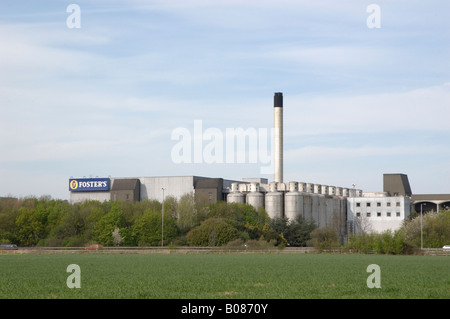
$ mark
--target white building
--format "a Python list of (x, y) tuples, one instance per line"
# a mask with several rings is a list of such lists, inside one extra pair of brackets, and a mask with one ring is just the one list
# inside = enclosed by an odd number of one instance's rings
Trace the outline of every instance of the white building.
[(404, 220), (409, 217), (411, 209), (411, 201), (410, 197), (404, 196), (389, 196), (388, 193), (363, 193), (363, 197), (351, 197), (347, 198), (347, 218), (351, 233), (352, 232), (377, 232), (379, 233), (390, 229), (390, 230), (394, 231), (400, 228)]

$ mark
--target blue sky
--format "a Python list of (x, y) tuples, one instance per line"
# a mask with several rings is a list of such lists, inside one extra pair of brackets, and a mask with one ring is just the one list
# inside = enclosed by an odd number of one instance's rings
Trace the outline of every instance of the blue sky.
[[(171, 140), (171, 133), (180, 126), (193, 131), (194, 121), (201, 120), (204, 128), (270, 128), (273, 124), (273, 93), (284, 93), (284, 179), (347, 187), (354, 183), (365, 191), (382, 191), (382, 173), (403, 173), (408, 175), (414, 193), (450, 193), (450, 18), (450, 1), (360, 1), (318, 1), (282, 0), (278, 1), (190, 0), (127, 1), (123, 0), (77, 1), (19, 1), (1, 0), (0, 5), (0, 196), (50, 195), (56, 198), (69, 198), (68, 181), (69, 177), (123, 177), (179, 175), (194, 175), (240, 179), (244, 177), (274, 177), (260, 174), (261, 163), (198, 164), (174, 163), (170, 153), (177, 141)], [(68, 28), (66, 7), (73, 2), (80, 6), (81, 28)], [(366, 21), (370, 14), (365, 10), (373, 2), (380, 7), (381, 28), (368, 28)]]

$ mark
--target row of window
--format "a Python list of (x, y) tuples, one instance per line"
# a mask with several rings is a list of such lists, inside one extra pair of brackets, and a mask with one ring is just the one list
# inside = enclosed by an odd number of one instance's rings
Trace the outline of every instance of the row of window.
[[(396, 207), (400, 207), (401, 205), (401, 203), (399, 202), (397, 202), (395, 203)], [(394, 203), (388, 202), (386, 203), (387, 207), (391, 207), (392, 206), (390, 205)], [(381, 202), (377, 202), (377, 207), (381, 207), (382, 205), (382, 203)], [(361, 203), (359, 202), (357, 202), (356, 205), (356, 207), (361, 207)], [(366, 207), (371, 207), (371, 203), (369, 202), (367, 202), (366, 205)]]
[[(394, 215), (390, 213), (392, 212), (386, 212), (386, 217), (390, 217)], [(372, 216), (371, 212), (367, 212), (366, 215), (366, 217), (372, 217), (371, 214)], [(381, 212), (377, 212), (376, 215), (377, 217), (381, 217), (382, 215), (382, 213)], [(396, 212), (395, 215), (397, 217), (401, 217), (401, 213), (400, 212)], [(356, 217), (361, 217), (361, 212), (356, 212)]]

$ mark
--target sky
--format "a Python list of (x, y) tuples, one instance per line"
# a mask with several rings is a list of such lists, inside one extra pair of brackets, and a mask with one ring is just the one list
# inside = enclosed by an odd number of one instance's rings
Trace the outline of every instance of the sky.
[[(273, 127), (273, 95), (282, 91), (284, 99), (284, 182), (297, 181), (352, 188), (352, 184), (366, 192), (382, 192), (383, 173), (400, 173), (408, 175), (413, 194), (450, 193), (450, 4), (447, 0), (418, 1), (414, 0), (377, 1), (351, 0), (334, 1), (269, 0), (137, 0), (43, 1), (1, 0), (0, 5), (0, 195), (21, 197), (50, 195), (54, 198), (69, 199), (68, 178), (88, 177), (201, 176), (240, 180), (245, 177), (259, 177), (273, 180), (273, 174), (261, 170), (268, 162), (208, 161), (207, 156), (180, 162), (174, 159), (174, 149), (187, 139), (173, 135), (181, 130), (191, 135), (192, 155), (199, 147), (201, 156), (226, 144), (217, 142), (207, 132), (223, 133), (225, 139), (227, 129), (255, 129), (258, 133)], [(195, 123), (201, 123), (201, 130), (195, 129)]]

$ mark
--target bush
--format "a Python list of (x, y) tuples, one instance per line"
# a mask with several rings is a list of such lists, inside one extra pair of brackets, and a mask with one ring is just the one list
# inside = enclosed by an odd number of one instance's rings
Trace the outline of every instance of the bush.
[(199, 226), (190, 231), (187, 235), (187, 240), (190, 246), (221, 246), (233, 240), (238, 238), (238, 232), (236, 228), (231, 225), (228, 221), (223, 218), (217, 218), (213, 217), (206, 220)]
[(401, 254), (405, 253), (408, 247), (405, 241), (403, 233), (399, 231), (392, 232), (391, 230), (387, 230), (381, 233), (359, 233), (351, 235), (347, 244), (345, 248), (354, 250), (358, 252), (367, 253), (375, 251), (376, 253), (383, 254)]
[(311, 233), (311, 240), (307, 243), (320, 251), (337, 248), (340, 246), (339, 242), (338, 237), (333, 229), (328, 227), (315, 228)]
[(311, 239), (311, 233), (316, 227), (313, 221), (309, 222), (301, 216), (299, 216), (294, 220), (290, 220), (287, 218), (277, 218), (272, 220), (271, 225), (275, 232), (279, 234), (286, 240), (286, 244), (290, 246), (307, 246), (308, 241)]

